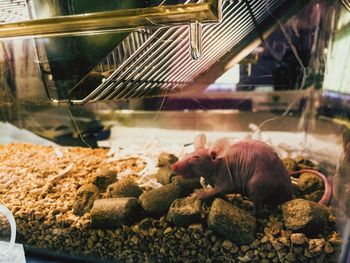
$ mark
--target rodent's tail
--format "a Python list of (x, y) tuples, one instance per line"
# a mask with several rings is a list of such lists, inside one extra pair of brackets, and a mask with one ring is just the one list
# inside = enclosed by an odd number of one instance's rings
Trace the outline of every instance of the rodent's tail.
[(332, 196), (332, 181), (328, 179), (325, 175), (320, 172), (316, 170), (308, 169), (303, 169), (294, 172), (290, 172), (289, 175), (291, 175), (303, 173), (308, 172), (308, 173), (312, 173), (318, 176), (323, 180), (325, 188), (324, 193), (321, 199), (318, 203), (324, 205), (328, 205)]

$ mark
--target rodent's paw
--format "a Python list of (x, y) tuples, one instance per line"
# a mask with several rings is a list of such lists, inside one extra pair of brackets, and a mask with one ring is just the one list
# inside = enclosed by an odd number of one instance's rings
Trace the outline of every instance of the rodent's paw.
[(191, 195), (191, 198), (198, 199), (205, 199), (209, 196), (207, 191), (203, 190), (199, 190), (195, 192)]

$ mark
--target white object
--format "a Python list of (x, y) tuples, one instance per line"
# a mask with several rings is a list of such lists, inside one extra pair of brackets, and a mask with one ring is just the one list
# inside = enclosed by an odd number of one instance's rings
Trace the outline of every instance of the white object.
[(24, 263), (26, 262), (25, 257), (23, 246), (22, 244), (17, 244), (15, 243), (16, 233), (16, 225), (15, 220), (11, 212), (8, 208), (3, 205), (0, 204), (0, 214), (3, 214), (7, 219), (10, 225), (11, 234), (10, 238), (10, 242), (0, 241), (0, 263)]

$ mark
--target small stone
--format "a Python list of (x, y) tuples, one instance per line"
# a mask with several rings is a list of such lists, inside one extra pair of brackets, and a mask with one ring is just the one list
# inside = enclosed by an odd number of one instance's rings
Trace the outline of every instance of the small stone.
[(329, 237), (328, 241), (334, 246), (341, 246), (343, 242), (341, 238), (336, 232), (332, 232), (332, 233)]
[(275, 255), (276, 254), (272, 252), (268, 252), (267, 257), (267, 258), (272, 259)]
[(269, 234), (273, 235), (274, 236), (275, 236), (280, 233), (281, 230), (283, 226), (283, 223), (281, 222), (274, 222), (272, 223), (271, 224), (271, 228), (269, 232)]
[(184, 234), (182, 240), (184, 243), (189, 243), (191, 240), (190, 236), (188, 234)]
[(238, 257), (238, 260), (241, 262), (250, 262), (251, 260), (251, 258), (247, 255), (242, 256), (244, 257)]
[(139, 243), (139, 239), (135, 236), (133, 236), (130, 241), (136, 245)]
[(177, 239), (181, 239), (182, 237), (183, 236), (179, 233), (177, 232), (176, 231), (175, 236)]
[(54, 234), (52, 235), (56, 235), (61, 231), (59, 229), (55, 228), (54, 228), (52, 232)]
[(244, 245), (240, 247), (240, 248), (242, 252), (246, 252), (251, 248), (249, 246), (245, 245)]
[(308, 248), (311, 253), (317, 254), (321, 252), (323, 247), (324, 247), (325, 243), (325, 242), (324, 238), (320, 238), (322, 239), (310, 239), (309, 242), (309, 246)]
[(278, 255), (279, 260), (283, 260), (287, 254), (287, 252), (286, 251), (282, 249), (283, 250), (279, 250), (277, 253), (277, 257)]
[(238, 246), (234, 245), (233, 246), (230, 250), (231, 253), (236, 254), (237, 253), (239, 249)]
[(153, 228), (149, 229), (149, 234), (152, 238), (154, 236), (157, 231), (157, 229), (156, 228)]
[(281, 230), (281, 237), (284, 237), (288, 239), (289, 237), (290, 239), (290, 236), (294, 233), (290, 230)]
[(295, 253), (289, 252), (286, 256), (285, 258), (289, 261), (291, 262), (295, 262), (296, 260), (296, 258), (294, 254)]
[(164, 216), (160, 217), (159, 221), (160, 225), (160, 226), (165, 227), (167, 226), (166, 218), (167, 217)]
[(130, 234), (131, 232), (131, 228), (130, 227), (126, 225), (122, 225), (123, 232), (127, 234)]
[(278, 263), (279, 262), (279, 258), (278, 257), (274, 257), (272, 260), (273, 263)]
[(291, 235), (291, 242), (296, 245), (300, 245), (304, 244), (307, 240), (306, 236), (302, 233), (295, 233)]
[(164, 235), (165, 235), (169, 234), (173, 232), (173, 229), (170, 227), (166, 228), (166, 230), (164, 231)]
[(222, 245), (224, 249), (225, 247), (226, 250), (230, 250), (233, 246), (233, 243), (230, 241), (226, 239), (226, 241), (225, 239)]
[(289, 246), (289, 242), (287, 238), (285, 237), (281, 237), (277, 240), (285, 246)]
[(265, 259), (267, 256), (266, 252), (259, 252), (259, 256), (263, 259)]
[(44, 218), (44, 214), (40, 212), (35, 212), (34, 215), (36, 220), (40, 221), (40, 220)]
[(90, 239), (88, 239), (87, 244), (87, 245), (90, 250), (93, 246), (93, 241)]
[(276, 251), (280, 251), (283, 247), (283, 245), (277, 241), (273, 241), (271, 242), (273, 247)]
[(260, 241), (257, 239), (255, 239), (251, 244), (251, 248), (255, 249), (259, 247), (260, 245)]
[(140, 230), (139, 225), (135, 225), (131, 227), (131, 230), (135, 233), (140, 233)]
[(327, 241), (323, 249), (323, 251), (327, 254), (332, 254), (334, 251), (334, 249), (332, 245), (328, 242)]
[(262, 244), (266, 244), (265, 243), (269, 242), (269, 238), (266, 234), (260, 241)]
[(99, 229), (97, 233), (100, 238), (103, 238), (105, 234), (103, 230)]

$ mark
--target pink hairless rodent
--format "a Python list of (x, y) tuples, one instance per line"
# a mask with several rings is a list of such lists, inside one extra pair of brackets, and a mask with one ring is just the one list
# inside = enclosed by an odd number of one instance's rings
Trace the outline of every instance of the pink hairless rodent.
[(199, 134), (194, 141), (194, 151), (186, 155), (171, 166), (174, 172), (188, 178), (203, 177), (212, 188), (195, 192), (192, 196), (201, 199), (205, 199), (227, 193), (238, 193), (248, 196), (253, 202), (257, 213), (263, 205), (269, 205), (276, 206), (293, 199), (293, 191), (291, 179), (282, 161), (271, 147), (265, 143), (261, 141), (250, 139), (241, 140), (231, 145), (228, 139), (223, 138), (216, 141), (214, 145), (209, 148), (206, 147), (206, 138), (204, 134)]

